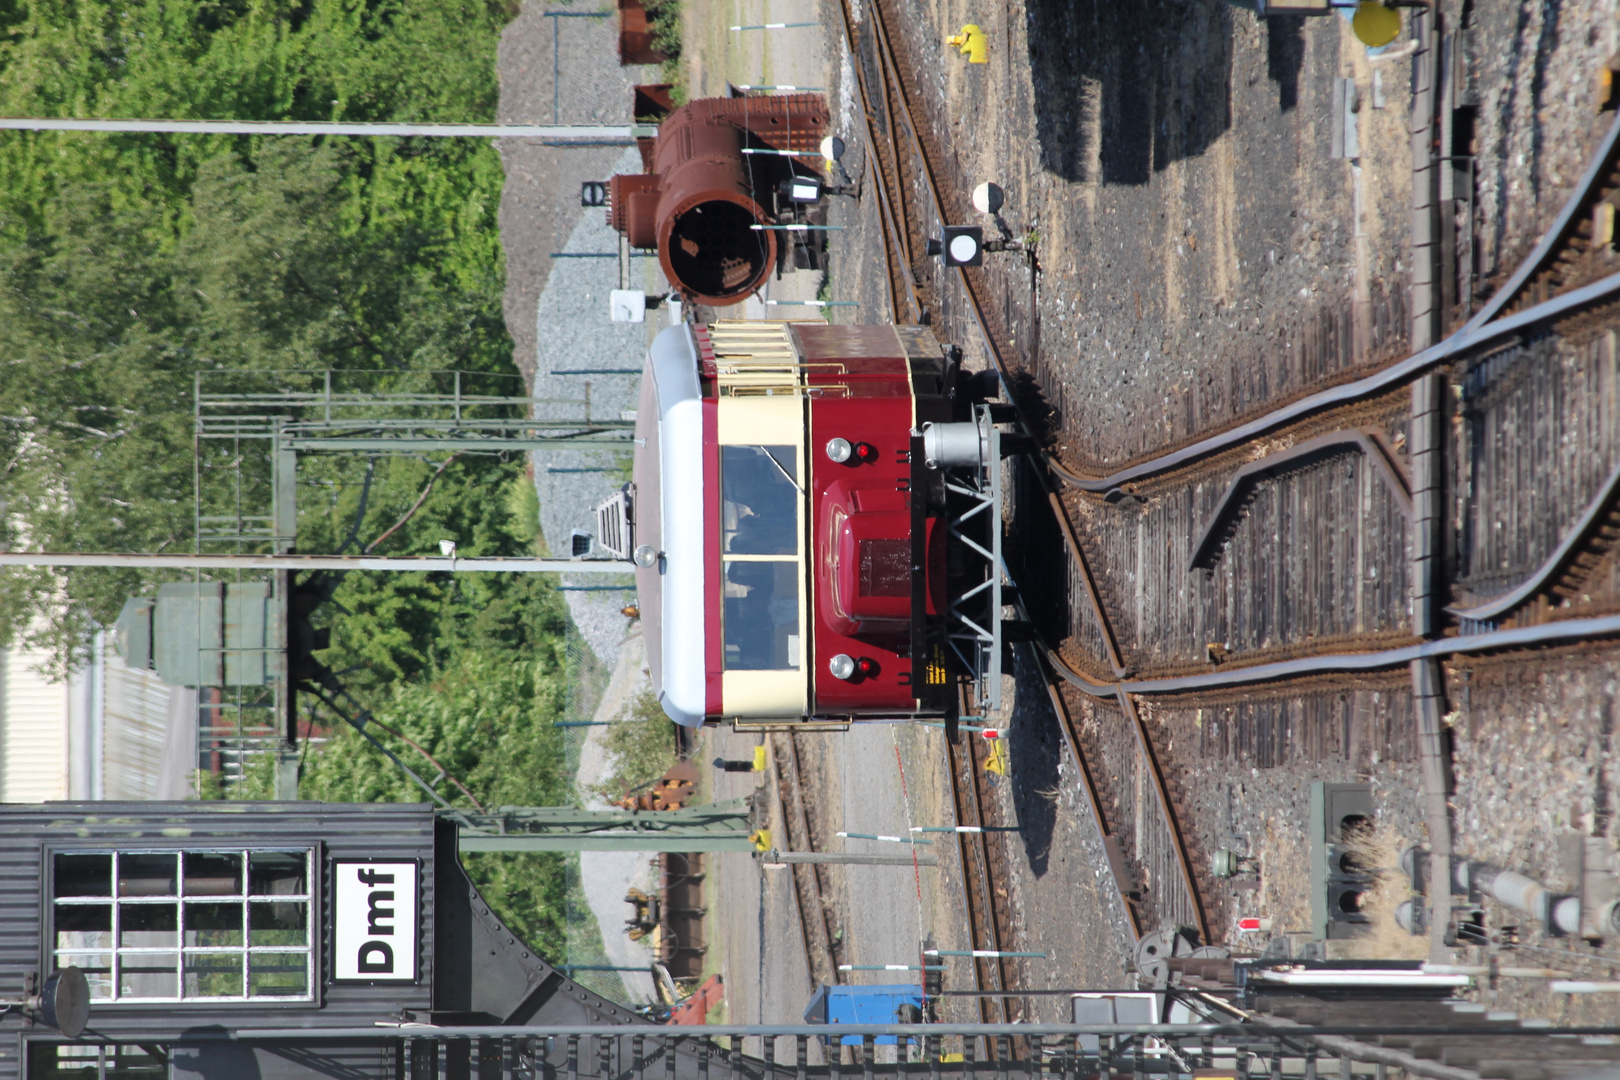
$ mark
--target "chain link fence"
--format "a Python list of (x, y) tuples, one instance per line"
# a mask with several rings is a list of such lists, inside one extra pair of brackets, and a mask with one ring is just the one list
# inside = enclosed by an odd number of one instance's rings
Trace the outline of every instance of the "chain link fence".
[[(572, 979), (581, 986), (614, 1001), (630, 1003), (641, 995), (631, 995), (613, 959), (606, 953), (602, 928), (586, 899), (579, 855), (570, 855), (565, 863), (566, 951), (561, 963)], [(571, 620), (564, 638), (566, 690), (562, 720), (565, 763), (569, 776), (578, 777), (584, 745), (594, 728), (588, 725), (594, 720), (613, 672), (594, 652)], [(587, 794), (577, 788), (574, 796), (583, 803)], [(621, 927), (609, 927), (608, 932), (623, 932)]]

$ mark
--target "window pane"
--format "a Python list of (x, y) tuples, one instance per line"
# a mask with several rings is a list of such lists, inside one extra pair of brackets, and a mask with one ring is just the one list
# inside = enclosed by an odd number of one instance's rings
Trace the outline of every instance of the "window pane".
[(185, 865), (185, 893), (189, 896), (241, 896), (242, 872), (242, 858), (241, 854), (197, 853), (186, 853), (184, 857)]
[(304, 902), (251, 903), (251, 945), (256, 946), (304, 946), (307, 942), (307, 908)]
[(106, 1080), (139, 1080), (165, 1078), (170, 1076), (168, 1062), (155, 1056), (151, 1046), (121, 1045), (107, 1048)]
[(780, 562), (727, 562), (724, 619), (725, 667), (730, 670), (790, 670), (798, 667), (798, 563)]
[(53, 889), (56, 897), (90, 896), (111, 896), (111, 854), (56, 854), (54, 858)]
[(306, 868), (307, 858), (304, 852), (255, 852), (250, 855), (249, 893), (253, 895), (307, 895)]
[(159, 998), (172, 998), (178, 996), (179, 982), (177, 967), (178, 953), (128, 954), (120, 953), (118, 959), (118, 983), (120, 997)]
[[(34, 1042), (27, 1046), (27, 1080), (160, 1080), (169, 1076), (168, 1063), (152, 1056), (151, 1047), (123, 1046), (69, 1045)], [(104, 1059), (105, 1065), (104, 1071), (98, 1062)]]
[(727, 553), (795, 555), (797, 551), (797, 507), (799, 496), (796, 486), (796, 450), (790, 446), (721, 446), (721, 487), (725, 549)]
[(302, 997), (308, 994), (307, 965), (306, 954), (301, 952), (283, 953), (252, 953), (249, 958), (250, 976), (250, 997)]
[(120, 926), (118, 946), (122, 948), (172, 948), (178, 945), (177, 916), (175, 905), (162, 903), (150, 904), (120, 904)]
[(78, 967), (86, 976), (92, 1000), (97, 1001), (111, 1000), (112, 994), (112, 953), (94, 953), (92, 954), (59, 954), (56, 958), (56, 967), (60, 969), (68, 967)]
[(226, 953), (186, 954), (184, 991), (185, 997), (239, 997), (243, 995), (242, 968), (242, 954), (238, 952)]
[(191, 947), (241, 947), (244, 943), (243, 920), (243, 904), (238, 903), (187, 903), (185, 909), (184, 945)]
[(119, 895), (131, 897), (148, 896), (176, 896), (177, 872), (177, 857), (173, 854), (121, 854), (119, 860)]
[(112, 947), (112, 917), (110, 904), (59, 904), (55, 909), (56, 949), (104, 949)]

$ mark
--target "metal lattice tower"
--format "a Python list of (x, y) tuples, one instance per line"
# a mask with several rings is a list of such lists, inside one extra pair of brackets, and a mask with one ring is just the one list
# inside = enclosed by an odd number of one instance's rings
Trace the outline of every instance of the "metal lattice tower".
[[(580, 400), (528, 397), (518, 376), (458, 371), (388, 372), (327, 369), (197, 372), (194, 382), (194, 554), (286, 554), (297, 550), (299, 454), (409, 455), (442, 461), (446, 454), (503, 454), (549, 449), (629, 450), (634, 418), (593, 418), (588, 383)], [(198, 692), (198, 766), (219, 773), (226, 784), (241, 782), (249, 759), (266, 754), (286, 754), (295, 733), (294, 696), (287, 669), (287, 626), (292, 571), (197, 572), (194, 579), (239, 587), (252, 584), (269, 590), (269, 616), (262, 646), (215, 648), (239, 663), (247, 652), (263, 653), (271, 674), (264, 685), (201, 687)], [(278, 791), (295, 781), (278, 776)]]

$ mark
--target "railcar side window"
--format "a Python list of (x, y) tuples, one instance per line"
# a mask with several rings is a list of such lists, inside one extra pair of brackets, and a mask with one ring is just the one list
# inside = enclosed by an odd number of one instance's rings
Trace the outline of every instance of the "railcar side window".
[(728, 670), (791, 670), (800, 667), (799, 608), (799, 507), (802, 500), (797, 467), (797, 450), (791, 445), (741, 446), (721, 446), (721, 481), (724, 578), (724, 664)]
[(56, 853), (52, 869), (54, 951), (57, 967), (77, 966), (87, 973), (93, 1001), (310, 1000), (313, 980), (309, 917), (310, 850), (237, 851)]
[(721, 451), (721, 490), (725, 553), (732, 554), (796, 556), (798, 487), (796, 452), (793, 446), (722, 446)]

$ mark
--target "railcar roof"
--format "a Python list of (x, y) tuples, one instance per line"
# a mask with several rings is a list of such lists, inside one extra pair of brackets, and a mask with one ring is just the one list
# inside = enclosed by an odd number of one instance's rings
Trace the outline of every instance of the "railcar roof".
[(703, 405), (698, 374), (698, 352), (692, 330), (683, 323), (660, 332), (649, 349), (638, 412), (633, 474), (635, 484), (636, 546), (648, 545), (663, 554), (656, 567), (636, 570), (637, 590), (654, 693), (671, 719), (685, 726), (702, 725), (706, 711), (703, 478)]

